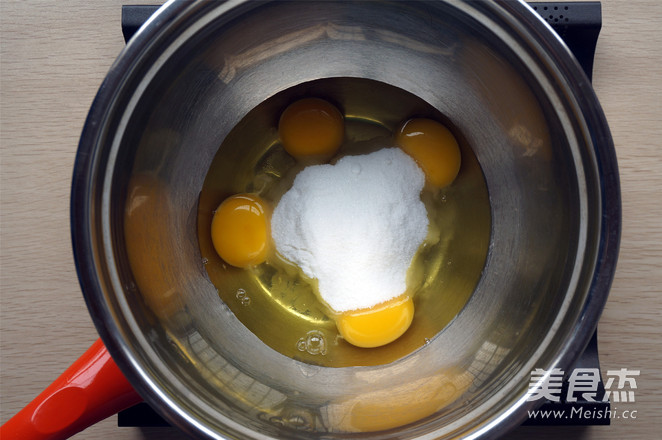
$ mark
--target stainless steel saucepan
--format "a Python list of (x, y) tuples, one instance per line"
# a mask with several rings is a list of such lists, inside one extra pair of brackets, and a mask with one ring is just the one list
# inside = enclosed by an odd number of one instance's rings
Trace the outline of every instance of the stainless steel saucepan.
[[(607, 123), (587, 77), (562, 41), (525, 3), (517, 1), (174, 1), (168, 2), (135, 35), (113, 65), (95, 98), (82, 135), (74, 171), (71, 214), (75, 258), (85, 299), (105, 346), (134, 390), (174, 425), (198, 438), (297, 439), (434, 439), (495, 437), (520, 424), (537, 402), (528, 400), (532, 370), (570, 369), (594, 332), (610, 286), (619, 246), (620, 200), (616, 159)], [(416, 101), (445, 117), (471, 149), (487, 191), (489, 224), (484, 256), (468, 302), (443, 330), (414, 352), (385, 364), (332, 368), (292, 359), (259, 340), (230, 310), (206, 275), (198, 242), (197, 220), (199, 197), (207, 171), (225, 138), (248, 114), (256, 127), (272, 128), (274, 115), (268, 112), (305, 93), (327, 96), (347, 112), (375, 114), (376, 123), (388, 127), (418, 108)], [(248, 142), (225, 152), (229, 178), (250, 168), (257, 153)], [(143, 250), (136, 255), (125, 213), (136, 208), (145, 227), (137, 236)], [(476, 245), (469, 227), (461, 238), (470, 254)], [(124, 394), (123, 406), (138, 399)], [(462, 265), (450, 271), (462, 278)]]

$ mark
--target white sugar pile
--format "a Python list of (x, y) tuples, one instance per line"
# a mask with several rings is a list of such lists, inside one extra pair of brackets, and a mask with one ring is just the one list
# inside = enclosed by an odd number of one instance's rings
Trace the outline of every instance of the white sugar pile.
[(426, 208), (419, 198), (425, 179), (422, 171), (410, 157), (397, 148), (387, 148), (367, 155), (343, 157), (334, 165), (308, 166), (296, 176), (292, 187), (282, 198), (274, 210), (271, 223), (272, 235), (278, 252), (289, 261), (299, 266), (308, 277), (317, 279), (319, 292), (325, 302), (336, 312), (341, 312), (371, 307), (405, 293), (407, 271), (417, 250), (427, 235), (428, 221)]

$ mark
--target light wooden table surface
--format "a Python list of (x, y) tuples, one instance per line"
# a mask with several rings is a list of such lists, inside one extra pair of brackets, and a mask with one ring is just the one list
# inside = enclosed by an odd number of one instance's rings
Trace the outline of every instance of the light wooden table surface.
[[(27, 0), (0, 0), (1, 131), (0, 322), (0, 422), (4, 422), (44, 388), (98, 337), (82, 298), (73, 263), (69, 227), (69, 196), (72, 167), (79, 137), (89, 106), (106, 72), (123, 45), (120, 23), (121, 0)], [(659, 439), (662, 431), (662, 296), (662, 3), (655, 0), (603, 0), (603, 24), (594, 67), (594, 84), (613, 132), (620, 166), (623, 206), (622, 242), (619, 262), (611, 294), (599, 326), (602, 371), (624, 368), (641, 370), (635, 401), (626, 408), (636, 412), (636, 419), (614, 419), (610, 427), (564, 428), (520, 428), (507, 438), (626, 439)], [(75, 439), (180, 439), (185, 437), (173, 429), (118, 428), (114, 416), (77, 435)]]

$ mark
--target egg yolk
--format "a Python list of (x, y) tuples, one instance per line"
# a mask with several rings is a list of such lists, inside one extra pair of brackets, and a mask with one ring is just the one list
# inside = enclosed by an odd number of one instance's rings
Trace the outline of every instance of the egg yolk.
[(424, 172), (429, 183), (437, 187), (444, 187), (453, 182), (459, 172), (461, 163), (461, 154), (457, 141), (448, 128), (436, 121), (423, 118), (414, 118), (405, 122), (396, 134), (396, 143), (409, 155), (414, 159)]
[(408, 296), (402, 296), (368, 309), (347, 312), (340, 315), (337, 319), (337, 326), (340, 333), (346, 341), (356, 346), (364, 348), (371, 348), (385, 345), (399, 338), (410, 327), (414, 313), (414, 307), (412, 299)]
[(343, 140), (344, 134), (343, 116), (335, 106), (324, 100), (317, 98), (304, 98), (289, 105), (281, 115), (279, 123), (279, 136), (285, 150), (293, 156), (299, 158), (309, 156), (331, 156), (337, 152)]
[(243, 268), (249, 267), (262, 263), (266, 258), (269, 246), (269, 222), (264, 202), (257, 196), (250, 194), (238, 194), (228, 198), (221, 203), (215, 212), (212, 220), (211, 229), (212, 243), (217, 253), (224, 261), (233, 266)]

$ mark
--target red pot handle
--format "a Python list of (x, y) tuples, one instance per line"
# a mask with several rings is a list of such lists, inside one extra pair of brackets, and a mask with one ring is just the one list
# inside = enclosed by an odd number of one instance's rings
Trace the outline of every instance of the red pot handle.
[(138, 395), (114, 362), (100, 338), (93, 345), (44, 391), (0, 428), (0, 440), (46, 440), (65, 439), (102, 420), (122, 410), (141, 402), (142, 398)]

